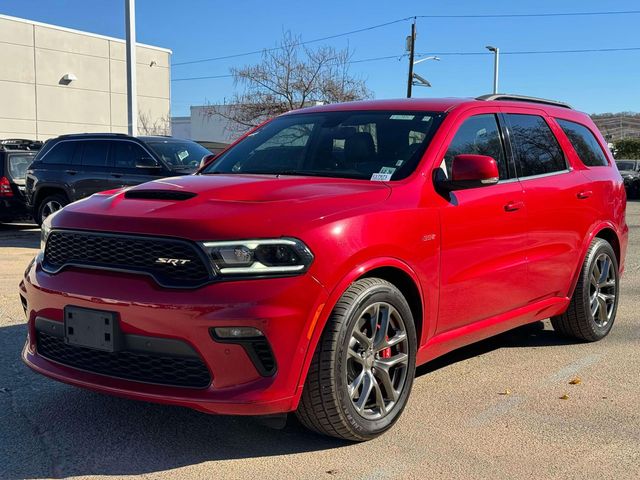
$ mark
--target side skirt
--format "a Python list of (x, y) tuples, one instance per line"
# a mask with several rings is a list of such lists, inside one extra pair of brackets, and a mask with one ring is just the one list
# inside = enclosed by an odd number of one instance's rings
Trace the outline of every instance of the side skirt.
[(565, 297), (553, 297), (517, 309), (509, 312), (435, 335), (419, 348), (417, 355), (417, 366), (425, 363), (458, 348), (465, 346), (523, 325), (548, 318), (562, 313), (568, 306), (570, 299)]

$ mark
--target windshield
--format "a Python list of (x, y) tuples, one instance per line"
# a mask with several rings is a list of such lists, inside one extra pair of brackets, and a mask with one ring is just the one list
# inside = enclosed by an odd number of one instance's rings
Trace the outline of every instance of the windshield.
[(430, 112), (348, 111), (285, 115), (277, 118), (250, 135), (223, 154), (211, 165), (201, 173), (207, 174), (222, 173), (300, 175), (353, 178), (377, 180), (400, 180), (413, 172), (440, 122), (443, 114)]
[(202, 146), (194, 142), (188, 141), (182, 141), (169, 140), (165, 141), (150, 141), (145, 143), (172, 169), (193, 168), (198, 167), (200, 162), (204, 156), (211, 154), (211, 152)]
[(24, 180), (26, 176), (26, 172), (28, 167), (31, 163), (35, 155), (31, 154), (10, 154), (9, 157), (9, 173), (12, 179), (17, 180)]
[(616, 162), (618, 167), (618, 170), (623, 171), (623, 170), (627, 171), (631, 171), (635, 170), (635, 162), (623, 161), (618, 161), (620, 162)]

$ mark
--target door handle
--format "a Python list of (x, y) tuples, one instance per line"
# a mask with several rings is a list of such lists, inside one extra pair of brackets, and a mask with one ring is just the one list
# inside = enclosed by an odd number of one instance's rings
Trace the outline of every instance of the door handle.
[(67, 170), (64, 172), (70, 175), (74, 175), (77, 174), (77, 171), (75, 170)]
[(577, 198), (580, 199), (587, 199), (592, 196), (593, 192), (590, 190), (585, 190), (587, 191), (582, 191), (577, 194)]
[(511, 212), (519, 210), (523, 208), (524, 206), (524, 202), (522, 201), (513, 201), (508, 203), (504, 206), (504, 210), (507, 212)]

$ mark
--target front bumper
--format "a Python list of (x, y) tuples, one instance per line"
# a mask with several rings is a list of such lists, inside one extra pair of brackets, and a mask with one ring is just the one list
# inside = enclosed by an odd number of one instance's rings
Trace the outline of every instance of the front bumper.
[[(191, 290), (172, 290), (159, 287), (150, 277), (128, 274), (71, 268), (54, 275), (44, 272), (36, 260), (26, 272), (20, 290), (28, 320), (28, 337), (22, 356), (26, 364), (37, 372), (65, 383), (127, 398), (184, 406), (210, 413), (260, 415), (291, 411), (296, 409), (300, 394), (301, 375), (313, 329), (327, 296), (324, 288), (309, 274), (296, 277), (222, 282)], [(212, 381), (206, 388), (188, 388), (154, 384), (99, 374), (49, 360), (38, 353), (36, 319), (42, 319), (62, 325), (65, 305), (115, 312), (122, 332), (133, 337), (148, 337), (177, 340), (187, 345), (198, 354), (209, 370)], [(242, 345), (216, 342), (210, 334), (211, 327), (244, 326), (261, 329), (270, 344), (278, 370), (270, 377), (260, 373)]]

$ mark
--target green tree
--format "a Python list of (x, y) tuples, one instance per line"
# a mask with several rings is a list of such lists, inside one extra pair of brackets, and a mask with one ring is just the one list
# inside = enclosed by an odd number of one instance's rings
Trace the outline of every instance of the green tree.
[(628, 138), (614, 141), (614, 148), (613, 148), (616, 159), (640, 159), (640, 138)]

